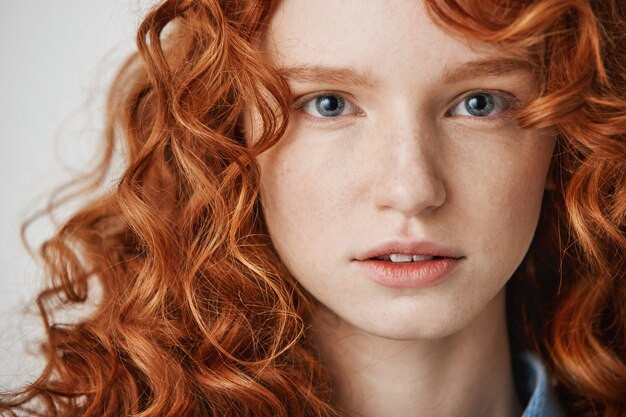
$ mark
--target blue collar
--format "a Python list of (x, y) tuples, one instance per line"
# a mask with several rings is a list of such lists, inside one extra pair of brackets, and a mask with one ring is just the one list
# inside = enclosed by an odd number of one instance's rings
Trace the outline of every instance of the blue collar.
[(525, 352), (514, 357), (513, 364), (513, 372), (518, 395), (524, 409), (522, 417), (565, 417), (565, 413), (560, 405), (551, 385), (548, 374), (544, 365), (541, 361), (534, 353), (529, 352)]

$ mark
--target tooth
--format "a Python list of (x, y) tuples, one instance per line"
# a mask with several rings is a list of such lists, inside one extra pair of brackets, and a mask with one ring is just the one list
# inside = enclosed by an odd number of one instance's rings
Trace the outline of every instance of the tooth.
[(411, 255), (399, 254), (390, 254), (389, 256), (392, 262), (409, 262), (413, 261), (413, 257)]
[(434, 258), (432, 256), (422, 255), (414, 255), (413, 254), (412, 259), (415, 262), (419, 261), (430, 260)]

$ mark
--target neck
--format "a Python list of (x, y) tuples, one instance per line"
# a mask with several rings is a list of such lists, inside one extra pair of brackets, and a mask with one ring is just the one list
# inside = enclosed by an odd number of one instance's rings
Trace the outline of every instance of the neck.
[(389, 416), (404, 417), (420, 415), (436, 416), (520, 416), (522, 411), (517, 397), (513, 380), (506, 325), (504, 294), (503, 289), (473, 322), (455, 334), (437, 340), (391, 340), (368, 334), (341, 320), (325, 309), (320, 308), (313, 327), (322, 358), (332, 371), (338, 393), (339, 404), (348, 416), (371, 417)]

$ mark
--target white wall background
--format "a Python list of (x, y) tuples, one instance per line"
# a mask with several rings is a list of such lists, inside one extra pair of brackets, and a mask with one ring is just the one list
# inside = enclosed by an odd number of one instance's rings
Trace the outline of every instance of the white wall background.
[[(134, 48), (134, 34), (142, 15), (156, 1), (152, 0), (0, 0), (0, 348), (0, 390), (15, 388), (35, 378), (42, 363), (34, 354), (38, 348), (37, 342), (43, 335), (40, 319), (34, 315), (33, 301), (42, 280), (42, 269), (29, 257), (20, 240), (20, 225), (36, 209), (44, 206), (51, 191), (78, 171), (85, 169), (100, 141), (103, 123), (104, 98), (110, 81), (120, 63)], [(42, 240), (53, 229), (44, 221), (38, 221), (29, 236), (37, 242)]]

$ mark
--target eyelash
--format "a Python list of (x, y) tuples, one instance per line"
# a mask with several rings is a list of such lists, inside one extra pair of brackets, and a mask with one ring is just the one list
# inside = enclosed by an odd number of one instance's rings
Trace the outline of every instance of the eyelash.
[(310, 120), (315, 123), (336, 123), (343, 119), (341, 116), (355, 116), (353, 115), (342, 115), (335, 117), (314, 116), (307, 113), (303, 110), (307, 104), (316, 100), (321, 97), (340, 97), (347, 103), (348, 103), (356, 109), (356, 116), (364, 115), (363, 114), (362, 110), (357, 106), (353, 104), (351, 100), (347, 99), (344, 94), (327, 90), (326, 92), (320, 92), (313, 95), (308, 95), (296, 99), (292, 106), (292, 111), (300, 111)]
[[(312, 96), (309, 95), (296, 99), (292, 107), (294, 111), (302, 111), (306, 117), (314, 122), (321, 123), (329, 123), (338, 122), (341, 116), (359, 116), (363, 114), (361, 109), (346, 98), (344, 94), (330, 91), (317, 93)], [(518, 106), (519, 100), (513, 94), (499, 90), (475, 90), (464, 94), (451, 108), (444, 113), (448, 117), (453, 117), (452, 111), (465, 102), (469, 98), (478, 96), (482, 94), (489, 95), (495, 98), (495, 100), (504, 103), (504, 109), (495, 115), (478, 116), (470, 115), (456, 115), (458, 116), (473, 119), (478, 119), (482, 120), (487, 119), (503, 118), (507, 116), (511, 110)], [(315, 116), (307, 113), (303, 110), (305, 106), (322, 97), (339, 97), (356, 109), (356, 114), (344, 115), (340, 115), (333, 117)]]

